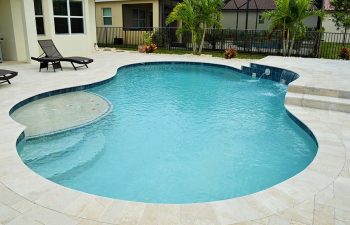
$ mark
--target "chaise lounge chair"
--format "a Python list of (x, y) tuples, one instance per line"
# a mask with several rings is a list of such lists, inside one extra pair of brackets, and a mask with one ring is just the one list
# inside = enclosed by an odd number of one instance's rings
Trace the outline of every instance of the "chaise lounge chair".
[(4, 83), (8, 82), (6, 83), (11, 84), (11, 82), (9, 80), (14, 77), (17, 76), (18, 73), (14, 71), (4, 70), (0, 69), (0, 83)]
[[(75, 70), (77, 70), (77, 68), (84, 67), (88, 68), (88, 64), (94, 61), (92, 59), (84, 57), (76, 57), (78, 56), (70, 57), (63, 57), (57, 49), (52, 40), (39, 40), (38, 42), (44, 53), (42, 55), (46, 54), (45, 55), (44, 57), (39, 56), (38, 58), (34, 57), (30, 58), (39, 62), (40, 62), (40, 67), (39, 72), (43, 68), (49, 69), (48, 68), (51, 64), (54, 70), (54, 71), (59, 68), (62, 70), (61, 61), (70, 62)], [(77, 66), (74, 64), (79, 64), (82, 66)]]

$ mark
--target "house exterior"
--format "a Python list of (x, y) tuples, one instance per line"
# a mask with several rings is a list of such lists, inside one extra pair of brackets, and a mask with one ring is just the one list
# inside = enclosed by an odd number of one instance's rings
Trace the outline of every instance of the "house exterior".
[[(265, 11), (274, 10), (275, 8), (274, 0), (229, 0), (226, 1), (222, 10), (223, 16), (223, 27), (228, 28), (242, 30), (248, 29), (249, 30), (267, 30), (269, 27), (269, 21), (263, 19), (262, 15)], [(313, 16), (308, 18), (304, 21), (305, 25), (309, 28), (320, 28), (319, 20), (317, 16)], [(316, 2), (319, 8), (323, 7), (322, 6), (322, 0)]]
[[(142, 29), (144, 27), (165, 27), (165, 20), (174, 7), (181, 0), (96, 0), (96, 23), (98, 27), (130, 27)], [(274, 10), (275, 8), (274, 0), (228, 0), (224, 2), (224, 6), (222, 10), (223, 14), (223, 27), (226, 28), (240, 29), (263, 30), (268, 29), (269, 23), (261, 17), (262, 13), (268, 10)], [(307, 19), (305, 22), (308, 27), (315, 28), (318, 26), (318, 19), (316, 16)], [(175, 26), (178, 24), (174, 24), (171, 26)], [(321, 3), (319, 7), (323, 6)]]
[(332, 20), (331, 15), (334, 11), (330, 4), (330, 0), (324, 0), (324, 7), (325, 13), (326, 11), (325, 17), (322, 23), (322, 25), (324, 28), (326, 32), (337, 33), (343, 33), (344, 31), (344, 29), (339, 29), (337, 28)]
[[(96, 0), (96, 23), (98, 40), (108, 43), (120, 44), (122, 43), (130, 45), (137, 45), (143, 41), (143, 34), (153, 28), (165, 27), (165, 20), (175, 6), (179, 1), (177, 0)], [(169, 26), (178, 27), (177, 22)], [(112, 29), (102, 29), (110, 27)]]
[(158, 0), (130, 0), (126, 1), (122, 0), (96, 0), (96, 23), (97, 27), (102, 27), (106, 26), (115, 27), (159, 27), (159, 5)]
[(37, 41), (43, 39), (52, 39), (61, 53), (68, 56), (89, 54), (93, 51), (96, 40), (95, 5), (94, 0), (0, 0), (0, 38), (4, 38), (1, 44), (2, 48), (3, 59), (9, 61), (18, 61), (31, 62), (30, 57), (33, 56), (38, 57), (42, 52)]
[(96, 0), (96, 23), (97, 27), (117, 27), (136, 28), (140, 29), (150, 27), (165, 27), (165, 21), (167, 17), (174, 7), (181, 0)]

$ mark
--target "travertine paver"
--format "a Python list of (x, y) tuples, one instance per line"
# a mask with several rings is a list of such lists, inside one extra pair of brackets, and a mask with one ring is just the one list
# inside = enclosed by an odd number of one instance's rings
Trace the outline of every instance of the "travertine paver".
[[(249, 62), (242, 60), (228, 60), (206, 57), (167, 55), (150, 55), (125, 52), (97, 52), (91, 56), (96, 60), (89, 68), (75, 71), (70, 67), (64, 67), (64, 71), (55, 73), (50, 71), (37, 72), (37, 65), (10, 63), (1, 64), (0, 68), (16, 70), (20, 73), (13, 81), (13, 85), (0, 85), (0, 224), (92, 224), (141, 224), (217, 225), (232, 224), (257, 225), (288, 224), (292, 225), (331, 224), (341, 225), (350, 224), (350, 179), (349, 175), (350, 147), (350, 114), (295, 106), (288, 106), (289, 111), (299, 118), (313, 131), (319, 143), (318, 154), (308, 168), (288, 180), (263, 191), (243, 197), (222, 201), (199, 204), (173, 205), (159, 204), (148, 204), (109, 199), (80, 192), (57, 185), (39, 176), (26, 167), (17, 155), (15, 146), (17, 138), (24, 128), (9, 117), (8, 112), (15, 104), (29, 97), (52, 90), (97, 82), (113, 76), (117, 68), (130, 63), (152, 61), (192, 61), (216, 63), (238, 67)], [(299, 86), (307, 89), (329, 87), (345, 91), (350, 88), (344, 80), (348, 75), (343, 73), (345, 63), (340, 61), (269, 57), (263, 60), (262, 64), (276, 63), (291, 70), (295, 69), (302, 74), (302, 79), (297, 81)], [(335, 82), (331, 83), (328, 73), (330, 69)], [(326, 67), (331, 62), (332, 66)]]

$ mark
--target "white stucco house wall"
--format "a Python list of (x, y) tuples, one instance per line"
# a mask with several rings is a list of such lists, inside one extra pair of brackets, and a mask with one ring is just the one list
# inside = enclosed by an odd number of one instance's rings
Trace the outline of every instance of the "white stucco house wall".
[(66, 56), (79, 55), (85, 55), (94, 51), (94, 46), (96, 40), (95, 4), (94, 0), (0, 0), (0, 38), (4, 38), (1, 44), (2, 48), (3, 60), (10, 61), (31, 62), (30, 57), (33, 56), (38, 57), (42, 52), (37, 41), (41, 39), (52, 39), (61, 53)]

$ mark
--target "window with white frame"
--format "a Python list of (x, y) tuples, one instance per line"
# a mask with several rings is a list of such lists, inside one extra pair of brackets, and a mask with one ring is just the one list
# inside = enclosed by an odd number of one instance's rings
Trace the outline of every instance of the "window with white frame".
[(106, 26), (111, 26), (112, 24), (112, 12), (111, 8), (104, 8), (102, 9), (103, 13), (102, 11), (103, 15), (103, 25)]
[(55, 27), (55, 33), (58, 34), (71, 34), (84, 33), (84, 24), (83, 5), (83, 1), (81, 0), (53, 0), (54, 21)]
[(42, 0), (34, 0), (35, 18), (36, 22), (36, 26), (37, 34), (40, 35), (44, 35), (45, 33), (44, 22), (43, 13), (42, 4)]

